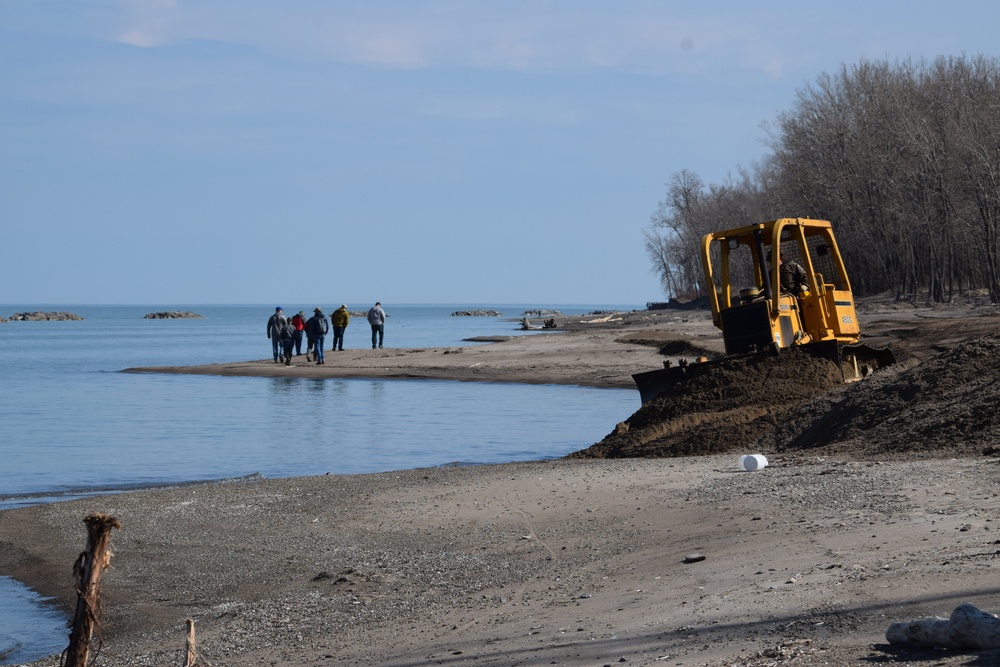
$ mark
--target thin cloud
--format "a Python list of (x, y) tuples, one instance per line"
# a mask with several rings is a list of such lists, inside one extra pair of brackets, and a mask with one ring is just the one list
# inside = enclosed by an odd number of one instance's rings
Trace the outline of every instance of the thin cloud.
[(169, 42), (173, 23), (178, 11), (178, 0), (119, 0), (119, 20), (125, 26), (117, 35), (115, 40), (133, 46), (149, 48), (163, 45)]
[(122, 26), (115, 39), (132, 45), (149, 47), (195, 40), (207, 40), (241, 45), (298, 59), (404, 69), (461, 68), (524, 71), (569, 71), (599, 68), (654, 74), (694, 75), (723, 66), (736, 71), (755, 70), (776, 77), (795, 67), (794, 50), (775, 49), (774, 34), (781, 32), (781, 22), (796, 19), (757, 11), (722, 9), (696, 16), (662, 5), (620, 3), (579, 8), (576, 3), (454, 3), (448, 2), (262, 4), (248, 1), (181, 4), (173, 0), (129, 0), (120, 4), (115, 22)]

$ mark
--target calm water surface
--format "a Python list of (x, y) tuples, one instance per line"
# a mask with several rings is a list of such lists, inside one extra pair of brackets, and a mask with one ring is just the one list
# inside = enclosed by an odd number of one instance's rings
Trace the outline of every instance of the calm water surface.
[[(267, 477), (362, 473), (454, 464), (474, 464), (555, 458), (595, 443), (639, 407), (638, 392), (574, 387), (464, 383), (431, 381), (328, 380), (125, 374), (123, 368), (270, 359), (271, 352), (264, 328), (274, 306), (74, 306), (0, 305), (0, 316), (34, 310), (66, 310), (86, 318), (75, 322), (11, 322), (0, 325), (0, 417), (4, 426), (0, 442), (0, 509), (112, 490), (259, 475)], [(386, 347), (453, 346), (474, 335), (519, 335), (517, 319), (533, 305), (386, 306)], [(0, 665), (49, 654), (49, 645), (33, 636), (46, 633), (18, 622), (36, 602), (13, 581), (0, 584)], [(370, 329), (362, 318), (354, 318), (346, 333), (345, 348), (370, 346)], [(188, 309), (205, 317), (191, 320), (144, 320), (146, 312)], [(542, 306), (570, 314), (638, 306)], [(505, 317), (451, 317), (451, 312), (486, 308), (498, 309)], [(312, 311), (314, 304), (281, 304), (287, 314)], [(3, 657), (16, 646), (19, 658)], [(336, 354), (327, 354), (327, 364), (336, 364)]]

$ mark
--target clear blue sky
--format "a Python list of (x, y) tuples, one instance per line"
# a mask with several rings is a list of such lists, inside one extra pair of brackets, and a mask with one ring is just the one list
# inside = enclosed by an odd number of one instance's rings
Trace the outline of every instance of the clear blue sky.
[(403, 1), (122, 0), (0, 0), (0, 304), (350, 303), (638, 303), (663, 298), (640, 236), (674, 172), (687, 168), (716, 183), (766, 154), (763, 124), (792, 106), (797, 89), (860, 58), (933, 58), (939, 55), (999, 55), (1000, 3), (990, 0), (943, 3), (918, 0), (815, 2), (580, 0)]

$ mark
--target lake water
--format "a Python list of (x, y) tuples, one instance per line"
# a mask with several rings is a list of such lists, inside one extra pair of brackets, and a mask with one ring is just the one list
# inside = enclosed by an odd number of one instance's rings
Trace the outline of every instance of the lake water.
[[(33, 310), (73, 312), (85, 320), (61, 322), (10, 322), (0, 325), (0, 509), (118, 490), (260, 475), (267, 477), (362, 473), (457, 464), (476, 464), (557, 458), (597, 442), (639, 407), (638, 391), (540, 385), (483, 384), (417, 380), (335, 380), (124, 374), (121, 369), (142, 366), (191, 365), (272, 357), (264, 326), (276, 304), (256, 306), (116, 306), (0, 305), (0, 317)], [(640, 308), (633, 305), (387, 305), (386, 347), (460, 346), (467, 337), (490, 335), (531, 335), (517, 329), (522, 312), (541, 307), (572, 315), (600, 310)], [(44, 617), (32, 593), (0, 574), (0, 664), (12, 664), (49, 654), (51, 613)], [(346, 333), (345, 348), (370, 346), (370, 329), (362, 318), (354, 318)], [(204, 319), (145, 320), (146, 312), (189, 309)], [(452, 312), (488, 308), (502, 312), (504, 317), (452, 317)], [(310, 314), (315, 304), (280, 304), (288, 315), (301, 309)], [(67, 631), (59, 626), (59, 640), (64, 648)], [(327, 353), (327, 364), (336, 364), (336, 355)]]

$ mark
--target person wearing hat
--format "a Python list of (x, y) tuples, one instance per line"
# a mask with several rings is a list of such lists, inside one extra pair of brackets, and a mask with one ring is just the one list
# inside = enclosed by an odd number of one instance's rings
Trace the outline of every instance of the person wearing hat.
[[(304, 316), (304, 312), (300, 310), (300, 311), (290, 319), (291, 323), (294, 327), (294, 341), (295, 355), (297, 356), (301, 355), (301, 348), (306, 319)], [(307, 346), (307, 362), (309, 348)]]
[(343, 351), (343, 337), (350, 320), (350, 316), (346, 304), (342, 304), (339, 308), (334, 311), (331, 316), (331, 322), (333, 329), (333, 343), (332, 350), (336, 350)]
[(313, 341), (313, 349), (317, 365), (324, 365), (325, 361), (323, 348), (325, 336), (328, 331), (328, 323), (320, 307), (314, 308), (314, 315), (306, 322), (306, 329), (307, 335), (311, 337)]
[(271, 340), (272, 344), (273, 359), (275, 363), (283, 362), (283, 351), (281, 347), (281, 333), (286, 323), (286, 318), (284, 317), (282, 308), (280, 306), (275, 308), (275, 313), (270, 317), (267, 323), (267, 337)]

